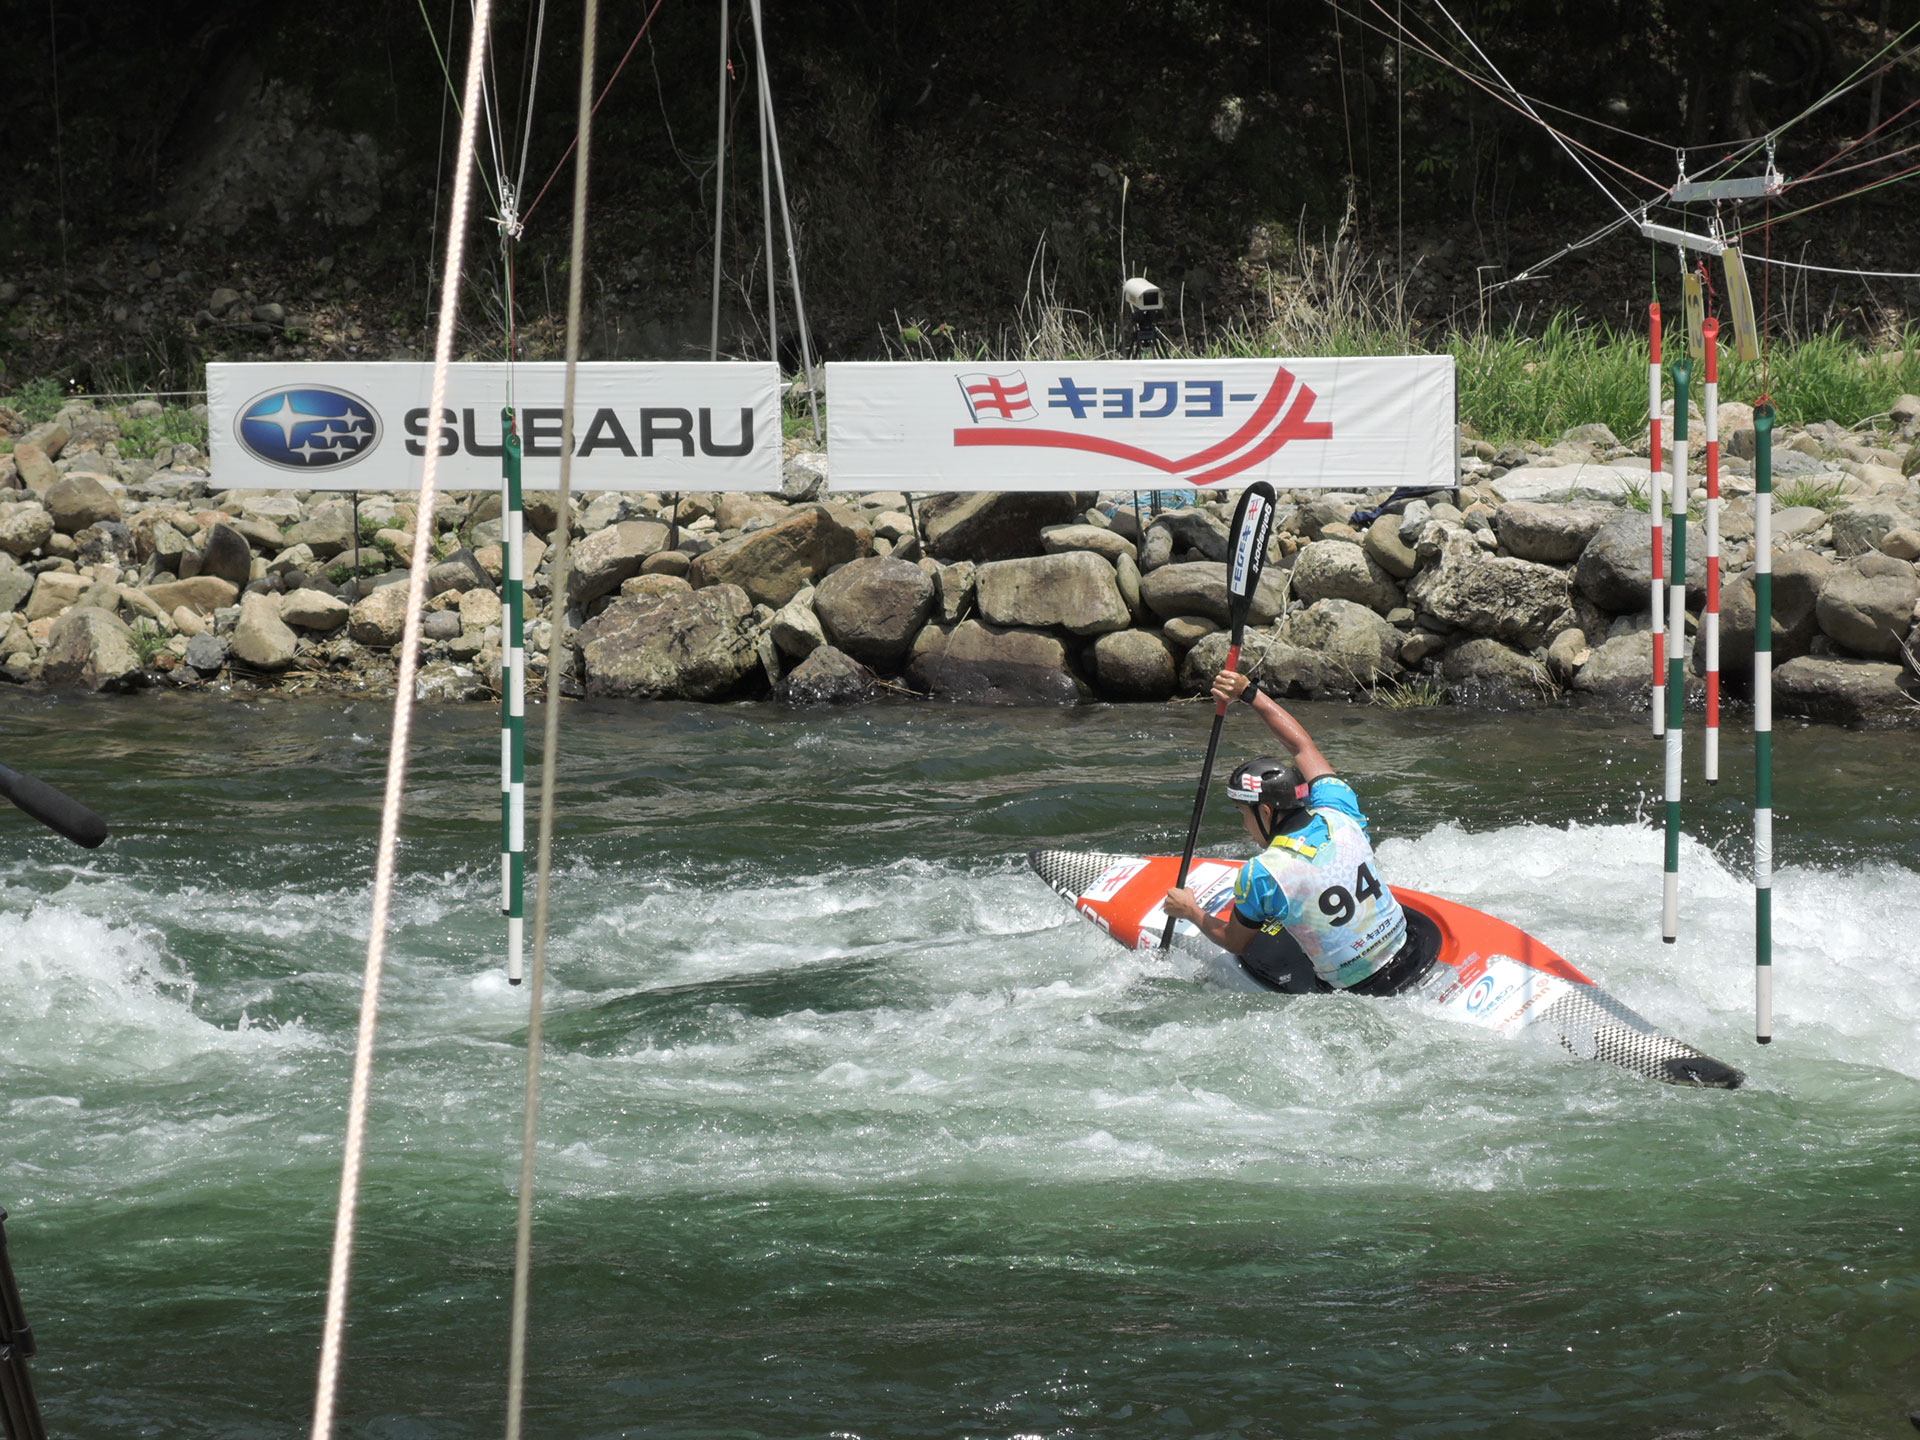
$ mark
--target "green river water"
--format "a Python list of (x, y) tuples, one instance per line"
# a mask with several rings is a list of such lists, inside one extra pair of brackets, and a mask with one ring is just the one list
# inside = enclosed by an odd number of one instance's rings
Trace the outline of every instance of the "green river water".
[[(1659, 748), (1639, 718), (1299, 707), (1371, 813), (1386, 878), (1485, 908), (1534, 932), (1647, 1016), (1752, 1076), (1737, 1093), (1673, 1090), (1532, 1041), (1497, 1041), (1397, 1002), (1236, 994), (1199, 983), (1176, 960), (1120, 950), (1028, 874), (1030, 844), (1147, 852), (1179, 847), (1208, 716), (1197, 706), (994, 712), (894, 703), (827, 715), (768, 706), (569, 708), (565, 726), (536, 1232), (527, 1434), (540, 1437), (1899, 1436), (1920, 1387), (1920, 737), (1792, 728), (1779, 734), (1776, 1044), (1753, 1045), (1748, 740), (1730, 730), (1719, 790), (1702, 787), (1691, 733), (1681, 943), (1659, 943)], [(0, 1204), (39, 1354), (32, 1366), (55, 1438), (304, 1436), (311, 1403), (389, 717), (379, 704), (150, 696), (85, 702), (0, 693), (0, 756), (95, 805), (116, 835), (88, 854), (0, 808)], [(418, 730), (378, 1064), (339, 1433), (392, 1440), (500, 1433), (527, 997), (504, 983), (497, 901), (497, 716), (479, 707), (424, 712)], [(1256, 720), (1235, 711), (1222, 756), (1264, 749)], [(1225, 804), (1214, 805), (1205, 846), (1244, 854)]]

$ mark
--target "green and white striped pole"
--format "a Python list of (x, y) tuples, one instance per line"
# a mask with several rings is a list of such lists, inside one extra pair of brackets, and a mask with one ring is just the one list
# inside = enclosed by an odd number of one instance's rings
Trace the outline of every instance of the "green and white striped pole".
[(1755, 525), (1754, 548), (1755, 641), (1754, 672), (1755, 788), (1753, 869), (1756, 926), (1755, 973), (1756, 1039), (1762, 1045), (1772, 1040), (1771, 925), (1772, 832), (1771, 761), (1772, 702), (1771, 485), (1771, 435), (1775, 418), (1771, 405), (1764, 399), (1755, 409)]
[(501, 649), (502, 725), (502, 765), (501, 908), (507, 922), (507, 972), (509, 983), (518, 986), (523, 980), (525, 785), (524, 695), (525, 691), (522, 457), (522, 448), (511, 407), (502, 411), (503, 449), (503, 600)]
[(1672, 532), (1666, 646), (1667, 675), (1665, 745), (1665, 851), (1663, 895), (1663, 941), (1670, 944), (1677, 940), (1678, 868), (1681, 815), (1686, 603), (1686, 531), (1689, 477), (1688, 462), (1688, 392), (1691, 375), (1690, 363), (1684, 357), (1673, 366), (1675, 412), (1672, 448), (1670, 522)]

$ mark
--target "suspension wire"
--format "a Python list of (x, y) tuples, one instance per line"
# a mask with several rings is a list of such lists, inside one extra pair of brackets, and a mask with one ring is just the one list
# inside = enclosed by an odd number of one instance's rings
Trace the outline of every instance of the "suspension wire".
[[(1887, 119), (1881, 122), (1827, 159), (1796, 178), (1788, 188), (1795, 188), (1812, 180), (1829, 166), (1866, 143), (1874, 135), (1920, 105), (1920, 99), (1916, 99)], [(1870, 164), (1877, 161), (1867, 161), (1861, 163)], [(1855, 166), (1846, 169), (1859, 168)]]
[[(779, 366), (777, 315), (777, 262), (774, 244), (770, 162), (768, 136), (769, 118), (765, 92), (759, 88), (756, 76), (756, 96), (761, 174), (764, 239), (767, 274), (767, 301), (769, 357)], [(763, 72), (766, 64), (764, 47), (759, 45), (756, 31), (756, 72)]]
[[(405, 784), (427, 573), (430, 564), (439, 446), (426, 448), (417, 509), (378, 846), (360, 1010), (333, 1242), (311, 1440), (331, 1440), (338, 1388), (377, 1021), (398, 846), (398, 831)], [(466, 92), (455, 172), (429, 411), (436, 415), (443, 409), (454, 340), (476, 147), (477, 95), (484, 71), (491, 0), (476, 0), (466, 77)]]
[(773, 165), (779, 191), (783, 232), (786, 245), (803, 369), (807, 378), (812, 427), (816, 444), (822, 443), (817, 390), (810, 337), (804, 304), (793, 228), (773, 108), (773, 100), (765, 55), (761, 0), (749, 0), (759, 58), (759, 83), (766, 131), (771, 147)]
[[(437, 60), (442, 70), (447, 93), (451, 99), (457, 115), (465, 122), (465, 111), (459, 94), (452, 79), (447, 59), (425, 9), (425, 0), (416, 0)], [(490, 200), (498, 209), (499, 199), (486, 172), (483, 168), (480, 173), (482, 185), (486, 188)], [(454, 4), (453, 0), (449, 0), (449, 31), (448, 46), (452, 44)], [(444, 135), (444, 104), (442, 131)]]
[[(1571, 146), (1585, 152), (1597, 161), (1665, 194), (1667, 187), (1545, 121), (1529, 107), (1533, 102), (1500, 76), (1507, 94), (1490, 84), (1481, 76), (1449, 59), (1411, 29), (1401, 25), (1402, 29), (1417, 50), (1485, 92), (1496, 101), (1537, 124), (1561, 143), (1563, 148)], [(1343, 10), (1337, 0), (1327, 0), (1333, 9), (1352, 18), (1363, 28), (1390, 40), (1398, 40), (1396, 33), (1352, 11)], [(1379, 0), (1368, 0), (1373, 7), (1394, 24), (1400, 25)], [(1602, 193), (1614, 198), (1602, 184)]]
[[(1838, 195), (1813, 203), (1779, 217), (1780, 222), (1799, 217), (1851, 198), (1898, 182), (1920, 173), (1920, 165), (1915, 165), (1890, 176), (1886, 176)], [(1749, 226), (1737, 233), (1742, 234), (1750, 233), (1754, 227)]]
[(1343, 13), (1338, 4), (1330, 6), (1334, 12), (1337, 64), (1339, 71), (1341, 100), (1348, 158), (1348, 176), (1350, 183), (1356, 176), (1356, 167), (1344, 56), (1343, 29), (1341, 21)]
[(561, 457), (551, 580), (550, 621), (537, 856), (533, 949), (511, 1321), (506, 1440), (520, 1440), (525, 1390), (525, 1357), (531, 1260), (531, 1236), (550, 893), (552, 841), (558, 773), (558, 744), (562, 704), (570, 549), (571, 465), (574, 449), (574, 409), (582, 327), (588, 185), (597, 22), (597, 0), (586, 0), (583, 26), (569, 276)]
[[(595, 115), (647, 31), (663, 0), (654, 0), (632, 41), (592, 106)], [(523, 223), (532, 213), (572, 154), (578, 141), (577, 136), (569, 144), (533, 201), (520, 216)]]
[[(450, 85), (441, 95), (439, 134), (436, 145), (436, 178), (433, 196), (433, 209), (428, 239), (429, 245), (426, 270), (427, 282), (424, 288), (425, 314), (423, 318), (423, 330), (430, 321), (432, 314), (432, 275), (438, 238), (438, 221), (441, 187), (444, 176), (446, 112), (451, 90)], [(448, 43), (451, 46), (456, 12), (455, 0), (449, 0)], [(441, 53), (436, 37), (434, 41), (436, 57)], [(434, 39), (430, 19), (428, 25), (430, 37)], [(421, 0), (422, 15), (425, 19), (424, 0)], [(356, 533), (354, 544), (358, 547), (358, 537)]]
[(525, 174), (536, 109), (538, 81), (540, 73), (546, 11), (546, 0), (539, 0), (536, 16), (535, 31), (529, 67), (523, 80), (521, 112), (519, 122), (521, 133), (521, 148), (513, 188), (516, 201), (523, 192)]
[(1851, 277), (1875, 279), (1920, 280), (1920, 272), (1895, 272), (1851, 269), (1813, 265), (1807, 263), (1768, 258), (1763, 258), (1760, 263), (1779, 268)]
[(725, 172), (727, 140), (729, 60), (730, 46), (728, 0), (720, 0), (720, 60), (718, 76), (718, 108), (715, 168), (714, 249), (711, 305), (710, 361), (717, 361), (723, 267)]
[(489, 51), (487, 72), (483, 77), (481, 94), (489, 144), (493, 157), (495, 174), (499, 184), (499, 192), (504, 199), (506, 179), (506, 156), (493, 97), (498, 88), (497, 69), (494, 55)]
[(1536, 273), (1569, 254), (1591, 246), (1625, 226), (1638, 224), (1636, 217), (1629, 215), (1615, 218), (1583, 238), (1567, 244), (1553, 254), (1533, 264), (1511, 279), (1497, 282), (1486, 287), (1488, 293), (1532, 279)]

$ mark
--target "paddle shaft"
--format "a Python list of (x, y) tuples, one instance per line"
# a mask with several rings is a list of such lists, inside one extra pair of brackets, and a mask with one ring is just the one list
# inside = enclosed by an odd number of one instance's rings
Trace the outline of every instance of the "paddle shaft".
[[(1188, 832), (1177, 874), (1176, 888), (1184, 888), (1202, 824), (1213, 769), (1227, 711), (1227, 701), (1216, 699), (1216, 708), (1204, 759)], [(1243, 632), (1243, 622), (1235, 626), (1229, 651), (1223, 666), (1226, 671), (1237, 671)], [(1163, 951), (1171, 946), (1176, 920), (1170, 916), (1166, 921), (1160, 947)]]
[(41, 780), (0, 765), (0, 794), (30, 816), (77, 844), (87, 848), (97, 847), (107, 838), (108, 828), (104, 820), (97, 814)]

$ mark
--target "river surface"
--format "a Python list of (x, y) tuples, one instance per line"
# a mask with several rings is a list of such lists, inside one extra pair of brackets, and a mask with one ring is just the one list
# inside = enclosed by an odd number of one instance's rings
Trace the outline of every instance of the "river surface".
[[(1752, 1043), (1751, 745), (1730, 730), (1719, 789), (1698, 784), (1698, 730), (1691, 733), (1681, 943), (1659, 942), (1659, 750), (1640, 719), (1301, 706), (1300, 713), (1370, 810), (1386, 878), (1485, 908), (1534, 932), (1646, 1015), (1752, 1077), (1738, 1093), (1674, 1090), (1530, 1041), (1498, 1041), (1391, 1002), (1236, 994), (1197, 983), (1172, 960), (1120, 950), (1026, 872), (1027, 846), (1177, 850), (1209, 717), (1198, 705), (989, 712), (899, 702), (828, 715), (761, 706), (568, 707), (563, 739), (529, 1354), (530, 1437), (1898, 1436), (1920, 1389), (1920, 736), (1792, 727), (1779, 733), (1776, 1043)], [(0, 806), (0, 1204), (39, 1355), (32, 1365), (55, 1438), (302, 1436), (310, 1413), (389, 717), (378, 704), (149, 696), (85, 702), (0, 692), (0, 760), (39, 774), (105, 813), (115, 838), (88, 854)], [(497, 717), (479, 707), (425, 711), (418, 728), (371, 1122), (339, 1433), (402, 1440), (500, 1433), (527, 996), (505, 984), (497, 903)], [(1202, 848), (1242, 855), (1231, 811), (1216, 799)], [(1271, 748), (1236, 707), (1222, 757)]]

